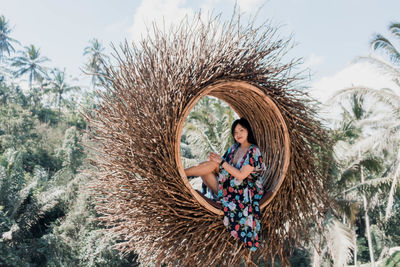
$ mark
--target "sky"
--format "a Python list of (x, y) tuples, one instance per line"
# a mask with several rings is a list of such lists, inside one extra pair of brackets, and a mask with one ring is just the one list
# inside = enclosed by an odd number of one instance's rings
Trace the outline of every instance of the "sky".
[[(280, 26), (279, 32), (283, 37), (292, 35), (296, 44), (291, 53), (295, 57), (304, 59), (304, 67), (310, 68), (310, 79), (306, 82), (314, 96), (323, 101), (336, 90), (355, 85), (375, 87), (389, 87), (394, 86), (389, 77), (384, 77), (375, 69), (366, 63), (352, 63), (357, 56), (368, 56), (371, 52), (369, 43), (376, 32), (390, 37), (387, 27), (392, 22), (400, 22), (400, 0), (338, 0), (334, 1), (322, 0), (210, 0), (196, 1), (174, 0), (72, 0), (66, 1), (44, 0), (0, 0), (0, 15), (4, 15), (12, 28), (11, 37), (19, 41), (23, 47), (32, 44), (40, 48), (41, 54), (52, 60), (47, 63), (48, 67), (66, 68), (67, 73), (80, 79), (80, 83), (89, 84), (90, 80), (81, 71), (87, 59), (83, 55), (83, 51), (91, 39), (96, 38), (107, 48), (106, 53), (111, 53), (110, 43), (117, 45), (126, 40), (135, 42), (147, 33), (145, 24), (154, 20), (158, 23), (163, 21), (167, 24), (178, 22), (186, 14), (192, 15), (201, 9), (203, 13), (212, 12), (216, 14), (221, 13), (223, 19), (229, 19), (236, 3), (245, 18), (254, 16), (258, 10), (257, 23), (270, 19), (274, 25)], [(22, 49), (21, 45), (16, 48)]]

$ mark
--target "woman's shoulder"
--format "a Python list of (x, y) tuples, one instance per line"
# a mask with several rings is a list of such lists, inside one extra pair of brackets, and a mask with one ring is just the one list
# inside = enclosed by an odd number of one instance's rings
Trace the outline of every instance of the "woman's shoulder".
[(253, 144), (252, 143), (251, 148), (252, 152), (256, 154), (261, 154), (261, 151), (259, 147), (257, 146), (259, 145)]
[(230, 152), (232, 150), (238, 149), (236, 148), (241, 144), (239, 144), (235, 142), (229, 147)]
[(232, 144), (226, 151), (225, 154), (229, 154), (230, 153), (234, 150), (236, 149), (237, 144), (236, 143)]

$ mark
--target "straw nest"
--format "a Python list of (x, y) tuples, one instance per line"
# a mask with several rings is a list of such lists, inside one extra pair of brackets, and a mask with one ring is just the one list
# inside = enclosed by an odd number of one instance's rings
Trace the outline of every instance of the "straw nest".
[[(94, 140), (98, 145), (98, 156), (91, 160), (96, 167), (95, 192), (94, 196), (97, 211), (102, 215), (99, 219), (118, 240), (116, 247), (124, 253), (133, 252), (138, 253), (140, 262), (181, 266), (227, 266), (238, 265), (243, 261), (250, 265), (261, 260), (270, 262), (277, 258), (286, 266), (292, 248), (309, 237), (311, 226), (321, 229), (321, 222), (328, 203), (323, 188), (323, 180), (325, 176), (324, 158), (329, 150), (329, 141), (326, 133), (317, 120), (310, 100), (300, 85), (301, 73), (294, 73), (295, 66), (301, 62), (297, 59), (284, 62), (291, 47), (291, 41), (280, 38), (277, 34), (277, 29), (268, 23), (255, 27), (253, 23), (242, 24), (239, 16), (223, 24), (219, 17), (211, 17), (205, 22), (198, 16), (191, 20), (185, 18), (178, 26), (167, 31), (163, 31), (154, 26), (152, 32), (137, 45), (125, 43), (115, 50), (116, 65), (106, 64), (105, 91), (98, 92), (102, 100), (98, 108), (86, 115)], [(268, 168), (264, 175), (266, 192), (262, 202), (262, 245), (256, 252), (251, 252), (233, 238), (223, 225), (221, 212), (216, 204), (203, 198), (200, 194), (191, 188), (184, 173), (180, 156), (180, 137), (185, 119), (196, 102), (206, 95), (211, 95), (226, 101), (239, 115), (247, 118), (250, 122), (265, 158)]]

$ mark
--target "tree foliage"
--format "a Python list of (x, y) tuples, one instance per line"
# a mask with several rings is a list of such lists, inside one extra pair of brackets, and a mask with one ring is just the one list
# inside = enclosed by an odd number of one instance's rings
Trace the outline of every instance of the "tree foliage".
[[(53, 69), (48, 76), (47, 69), (43, 64), (49, 60), (41, 55), (39, 50), (33, 44), (19, 51), (17, 56), (3, 62), (8, 69), (12, 69), (15, 76), (28, 79), (30, 86), (28, 93), (21, 89), (21, 85), (1, 70), (0, 75), (0, 266), (135, 266), (135, 254), (121, 255), (111, 247), (116, 241), (102, 232), (103, 227), (94, 221), (97, 215), (93, 208), (92, 199), (86, 186), (91, 177), (83, 172), (89, 168), (86, 159), (88, 153), (84, 146), (90, 141), (83, 132), (86, 128), (86, 124), (77, 107), (81, 105), (88, 108), (94, 108), (94, 100), (78, 86), (72, 86), (66, 78), (65, 70)], [(0, 20), (0, 60), (15, 51), (14, 44), (18, 42), (9, 37), (10, 31), (7, 20), (1, 15)], [(81, 100), (70, 94), (73, 91), (87, 97)], [(50, 101), (55, 98), (55, 104)]]
[(19, 52), (20, 55), (13, 58), (11, 66), (15, 68), (14, 75), (16, 77), (20, 77), (27, 74), (30, 87), (31, 89), (34, 82), (40, 82), (47, 77), (47, 70), (42, 64), (50, 59), (46, 57), (42, 57), (40, 53), (40, 49), (36, 48), (33, 44), (29, 46), (26, 46), (24, 51)]
[(0, 18), (0, 62), (4, 60), (4, 56), (6, 52), (7, 53), (9, 57), (12, 51), (13, 53), (15, 50), (13, 43), (20, 43), (14, 39), (10, 37), (11, 30), (9, 24), (4, 15), (1, 15)]

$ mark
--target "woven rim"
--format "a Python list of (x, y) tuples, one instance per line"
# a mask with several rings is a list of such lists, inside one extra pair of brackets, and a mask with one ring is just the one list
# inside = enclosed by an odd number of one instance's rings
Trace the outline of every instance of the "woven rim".
[(287, 126), (280, 111), (271, 98), (266, 95), (258, 88), (248, 83), (241, 81), (225, 81), (206, 87), (200, 91), (192, 98), (184, 109), (183, 114), (177, 125), (178, 129), (175, 138), (175, 159), (179, 173), (188, 189), (196, 200), (207, 209), (219, 215), (223, 215), (223, 211), (219, 209), (217, 203), (210, 199), (206, 199), (197, 192), (190, 184), (184, 170), (180, 154), (180, 144), (184, 123), (190, 112), (198, 101), (207, 95), (216, 97), (226, 102), (240, 117), (244, 117), (248, 119), (264, 157), (268, 169), (263, 173), (264, 181), (264, 195), (260, 203), (261, 209), (265, 208), (273, 199), (282, 184), (288, 170), (290, 159), (290, 141)]

